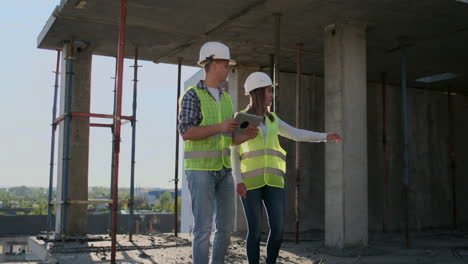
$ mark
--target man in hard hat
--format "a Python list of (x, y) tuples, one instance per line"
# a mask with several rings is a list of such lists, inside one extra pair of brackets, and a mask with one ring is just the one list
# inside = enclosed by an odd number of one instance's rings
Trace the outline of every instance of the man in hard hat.
[[(192, 247), (194, 264), (219, 263), (224, 263), (224, 257), (229, 243), (235, 217), (234, 212), (235, 186), (231, 175), (230, 152), (229, 145), (238, 144), (257, 136), (258, 130), (255, 126), (247, 129), (246, 136), (237, 136), (233, 138), (233, 131), (240, 126), (233, 118), (233, 110), (231, 98), (225, 90), (225, 82), (229, 72), (229, 67), (236, 63), (230, 56), (229, 48), (224, 44), (217, 42), (207, 42), (201, 48), (198, 64), (203, 67), (207, 76), (195, 86), (189, 87), (180, 99), (179, 123), (178, 128), (184, 142), (184, 162), (185, 172), (191, 197), (192, 211), (194, 218), (193, 240)], [(211, 258), (209, 258), (209, 249), (213, 215), (214, 213), (216, 227)]]

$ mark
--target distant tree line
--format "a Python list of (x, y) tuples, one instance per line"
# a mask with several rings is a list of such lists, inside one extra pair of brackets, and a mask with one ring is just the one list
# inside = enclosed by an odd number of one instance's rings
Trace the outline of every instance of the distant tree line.
[[(0, 215), (46, 215), (48, 210), (47, 204), (48, 200), (48, 188), (37, 187), (17, 186), (19, 187), (0, 188)], [(162, 193), (154, 206), (150, 205), (144, 196), (135, 196), (134, 203), (134, 210), (149, 210), (157, 212), (174, 213), (175, 202), (170, 191)], [(110, 199), (110, 189), (105, 187), (90, 187), (88, 190), (88, 199)], [(130, 192), (129, 188), (119, 188), (119, 205), (121, 210), (129, 210), (128, 202), (130, 197)], [(107, 213), (109, 210), (108, 206), (96, 204), (90, 204), (87, 210), (97, 213)], [(179, 195), (178, 202), (178, 210), (180, 214), (181, 200)], [(55, 200), (55, 189), (52, 196)]]

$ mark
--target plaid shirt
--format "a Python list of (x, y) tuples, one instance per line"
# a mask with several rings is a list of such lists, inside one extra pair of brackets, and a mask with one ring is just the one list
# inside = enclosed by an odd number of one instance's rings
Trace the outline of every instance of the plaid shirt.
[[(179, 132), (182, 136), (191, 126), (199, 126), (203, 118), (201, 110), (201, 104), (195, 90), (191, 89), (185, 93), (182, 99), (180, 106), (180, 110), (178, 119), (179, 123), (178, 126)], [(207, 88), (202, 80), (200, 80), (197, 85), (198, 88), (205, 90), (211, 95)], [(226, 90), (221, 88), (219, 92), (221, 99), (221, 94)]]
[[(183, 135), (190, 127), (195, 126), (199, 126), (203, 119), (201, 108), (201, 104), (199, 99), (194, 89), (191, 89), (184, 94), (180, 104), (180, 110), (178, 118), (178, 129), (180, 134)], [(197, 85), (198, 88), (205, 90), (211, 95), (207, 88), (202, 80), (200, 80)], [(221, 99), (221, 94), (226, 91), (223, 87), (219, 90), (220, 96)], [(222, 168), (229, 172), (232, 170), (229, 168)]]

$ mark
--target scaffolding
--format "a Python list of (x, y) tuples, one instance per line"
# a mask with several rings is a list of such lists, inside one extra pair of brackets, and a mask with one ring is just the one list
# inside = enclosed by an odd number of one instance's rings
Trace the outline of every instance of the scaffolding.
[[(136, 102), (137, 96), (137, 75), (138, 67), (142, 67), (137, 65), (138, 56), (136, 51), (134, 70), (134, 75), (133, 114), (132, 116), (120, 115), (120, 118), (116, 118), (115, 115), (93, 113), (75, 112), (70, 112), (71, 100), (71, 87), (73, 71), (73, 65), (69, 66), (67, 73), (67, 93), (65, 107), (65, 113), (58, 117), (56, 116), (58, 85), (60, 58), (60, 51), (57, 51), (57, 62), (55, 76), (54, 94), (52, 116), (52, 126), (50, 163), (49, 180), (49, 193), (48, 198), (49, 202), (47, 224), (49, 231), (52, 230), (52, 205), (60, 205), (66, 210), (68, 204), (106, 204), (113, 205), (113, 199), (107, 199), (87, 200), (85, 201), (68, 199), (67, 188), (64, 186), (64, 192), (63, 199), (60, 201), (52, 199), (53, 193), (53, 179), (54, 171), (55, 149), (55, 140), (57, 127), (61, 122), (65, 122), (65, 142), (64, 146), (65, 154), (63, 170), (64, 180), (64, 185), (67, 186), (68, 176), (69, 144), (69, 123), (73, 117), (83, 117), (109, 119), (118, 120), (123, 120), (130, 121), (132, 126), (132, 146), (131, 189), (133, 189), (135, 156), (136, 126), (136, 114), (137, 106)], [(104, 127), (113, 129), (115, 124), (101, 123), (89, 123), (89, 127)], [(130, 212), (133, 212), (133, 192), (131, 192), (129, 203)], [(66, 214), (63, 214), (64, 219), (61, 220), (63, 224), (62, 232), (66, 231)], [(70, 60), (74, 58), (70, 57), (65, 59)], [(132, 213), (128, 218), (132, 219)]]
[[(131, 122), (132, 128), (131, 165), (131, 188), (130, 197), (128, 204), (130, 209), (129, 220), (129, 239), (132, 240), (133, 229), (134, 183), (136, 128), (137, 94), (137, 85), (138, 67), (138, 48), (135, 47), (134, 74), (133, 84), (133, 111), (132, 116), (128, 116), (122, 115), (123, 66), (124, 57), (125, 41), (126, 8), (127, 8), (126, 0), (122, 0), (121, 5), (119, 35), (114, 101), (114, 112), (112, 115), (106, 114), (75, 112), (71, 112), (71, 107), (73, 76), (73, 63), (75, 59), (73, 56), (73, 40), (70, 41), (68, 46), (70, 49), (69, 56), (63, 59), (67, 61), (66, 82), (65, 110), (63, 115), (57, 117), (57, 98), (59, 83), (59, 72), (61, 52), (57, 50), (57, 60), (55, 73), (54, 95), (52, 113), (52, 122), (49, 179), (48, 210), (47, 225), (49, 230), (48, 235), (52, 229), (52, 209), (54, 205), (58, 205), (62, 207), (60, 231), (63, 239), (67, 229), (67, 210), (69, 205), (74, 204), (108, 204), (111, 208), (111, 228), (110, 232), (112, 243), (111, 261), (115, 264), (116, 239), (117, 227), (118, 193), (119, 161), (122, 120), (127, 120)], [(112, 147), (112, 161), (111, 194), (110, 199), (90, 200), (70, 200), (68, 196), (68, 177), (70, 154), (70, 128), (72, 117), (79, 117), (112, 119), (113, 124), (103, 123), (89, 123), (89, 127), (104, 127), (111, 128), (113, 136)], [(52, 199), (53, 189), (53, 176), (55, 153), (55, 137), (57, 126), (64, 121), (64, 153), (62, 173), (63, 181), (62, 189), (63, 193), (61, 201)]]
[[(111, 264), (116, 262), (116, 237), (118, 224), (117, 219), (119, 202), (127, 202), (129, 207), (128, 227), (129, 241), (133, 241), (134, 227), (135, 221), (134, 217), (135, 173), (137, 97), (138, 83), (138, 61), (138, 47), (135, 45), (135, 52), (133, 68), (133, 91), (132, 116), (122, 115), (123, 65), (125, 44), (127, 1), (121, 0), (121, 5), (118, 46), (118, 51), (116, 62), (113, 114), (106, 114), (75, 112), (71, 112), (71, 99), (73, 71), (73, 41), (69, 41), (70, 55), (65, 58), (68, 62), (66, 76), (67, 88), (65, 102), (65, 113), (57, 118), (57, 98), (59, 83), (59, 72), (61, 52), (57, 49), (57, 60), (55, 73), (54, 94), (52, 113), (52, 122), (49, 182), (48, 207), (47, 228), (48, 226), (47, 240), (52, 229), (52, 211), (54, 204), (62, 207), (63, 212), (60, 219), (62, 240), (67, 229), (67, 207), (72, 204), (107, 204), (111, 210), (109, 217), (111, 244)], [(89, 123), (89, 127), (100, 127), (111, 128), (113, 137), (112, 146), (112, 162), (110, 195), (109, 199), (87, 200), (69, 200), (68, 195), (68, 176), (70, 153), (70, 125), (73, 117), (81, 117), (111, 119), (113, 123)], [(132, 127), (131, 156), (130, 199), (123, 201), (118, 201), (119, 156), (120, 150), (122, 120), (130, 122)], [(63, 187), (63, 196), (61, 200), (53, 199), (53, 188), (55, 149), (55, 141), (57, 126), (64, 121), (64, 142)], [(178, 237), (178, 167), (179, 143), (178, 132), (176, 128), (175, 173), (174, 183), (175, 195), (175, 236)], [(178, 58), (177, 97), (180, 98), (181, 84), (181, 76), (182, 58)]]

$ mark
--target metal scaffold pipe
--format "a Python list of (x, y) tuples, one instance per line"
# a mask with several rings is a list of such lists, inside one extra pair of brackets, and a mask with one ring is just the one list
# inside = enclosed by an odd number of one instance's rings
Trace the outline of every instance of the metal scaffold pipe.
[(387, 232), (387, 223), (388, 199), (389, 191), (388, 193), (389, 183), (389, 153), (388, 148), (387, 127), (386, 100), (387, 96), (386, 81), (386, 74), (384, 71), (381, 76), (382, 76), (382, 123), (383, 121), (382, 128), (382, 140), (384, 156), (384, 180), (383, 193), (384, 197), (382, 223), (382, 228), (383, 232)]
[(114, 147), (113, 152), (113, 179), (114, 177), (113, 186), (113, 198), (112, 215), (111, 238), (111, 263), (116, 263), (117, 225), (118, 195), (119, 162), (121, 135), (121, 125), (122, 103), (123, 72), (126, 32), (126, 24), (127, 4), (127, 0), (121, 0), (120, 7), (120, 20), (118, 44), (117, 63), (117, 73), (116, 77), (117, 87), (115, 96), (116, 100), (115, 125), (113, 133), (113, 143)]
[(49, 176), (48, 200), (47, 229), (48, 227), (47, 237), (49, 237), (49, 233), (52, 229), (52, 203), (51, 205), (53, 190), (53, 184), (55, 151), (55, 138), (56, 126), (55, 122), (57, 110), (57, 99), (59, 83), (59, 78), (60, 72), (59, 72), (61, 52), (57, 49), (56, 69), (54, 73), (55, 77), (54, 87), (53, 104), (52, 112), (51, 135), (50, 163)]
[(274, 80), (274, 64), (275, 66), (274, 62), (275, 62), (274, 58), (274, 54), (269, 54), (269, 64), (270, 70), (269, 68), (270, 72), (269, 73), (272, 80)]
[(447, 101), (448, 135), (448, 147), (449, 167), (448, 165), (452, 192), (452, 229), (455, 230), (457, 229), (457, 197), (456, 182), (456, 159), (454, 139), (454, 120), (453, 105), (451, 96), (452, 96), (450, 87), (448, 87), (447, 92)]
[[(114, 87), (113, 94), (114, 92), (113, 103), (113, 116), (115, 116), (116, 110), (116, 90), (117, 84), (116, 80), (117, 70), (117, 59), (116, 57), (115, 64), (115, 70), (113, 80), (114, 78)], [(112, 165), (111, 167), (110, 192), (109, 197), (112, 201), (113, 193), (114, 178), (113, 175), (114, 171)], [(108, 227), (109, 235), (111, 235), (112, 226), (112, 204), (109, 204), (109, 216)], [(112, 144), (111, 151), (111, 164), (114, 164), (114, 144)], [(113, 118), (113, 123), (111, 129), (113, 135), (114, 131), (115, 125), (116, 120), (117, 119)]]
[(179, 112), (179, 105), (178, 101), (181, 93), (181, 77), (182, 63), (183, 59), (179, 57), (178, 60), (178, 68), (177, 89), (177, 93), (176, 110), (177, 108), (176, 117), (176, 135), (175, 158), (175, 174), (174, 183), (175, 189), (174, 187), (175, 192), (174, 195), (175, 199), (174, 206), (175, 221), (174, 226), (174, 234), (176, 238), (178, 235), (178, 186), (179, 176), (178, 178), (179, 170), (179, 138), (178, 125), (178, 121), (177, 117)]
[(409, 188), (409, 157), (408, 148), (409, 144), (408, 125), (408, 113), (407, 84), (406, 55), (403, 47), (401, 50), (401, 82), (402, 104), (402, 116), (403, 138), (403, 175), (402, 179), (404, 190), (404, 201), (405, 233), (405, 242), (406, 248), (410, 248), (409, 227)]
[(133, 91), (133, 102), (132, 106), (133, 114), (133, 119), (131, 120), (132, 130), (132, 135), (131, 158), (131, 172), (130, 189), (129, 212), (129, 241), (131, 242), (133, 237), (134, 219), (134, 192), (135, 170), (135, 151), (136, 145), (135, 147), (136, 141), (136, 122), (137, 100), (137, 94), (138, 72), (138, 68), (142, 66), (138, 66), (138, 47), (135, 47), (135, 55), (133, 68), (134, 68)]
[[(295, 161), (296, 183), (296, 189), (295, 206), (296, 228), (295, 240), (296, 244), (299, 242), (299, 235), (300, 213), (300, 179), (301, 181), (300, 174), (300, 142), (296, 140), (295, 147)], [(297, 59), (296, 66), (297, 64), (296, 85), (296, 91), (295, 89), (296, 96), (295, 101), (296, 107), (295, 105), (296, 117), (295, 115), (296, 121), (296, 127), (299, 128), (300, 126), (300, 110), (301, 112), (300, 103), (301, 82), (302, 66), (302, 56), (303, 44), (298, 42), (297, 47)]]

